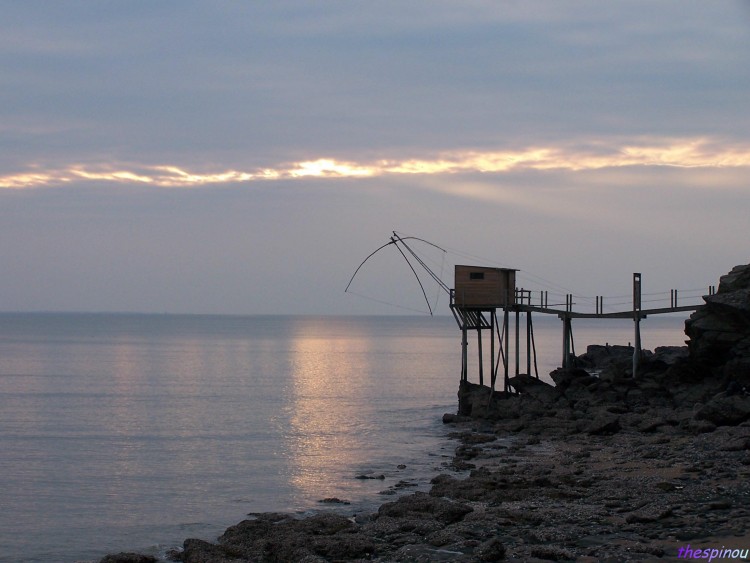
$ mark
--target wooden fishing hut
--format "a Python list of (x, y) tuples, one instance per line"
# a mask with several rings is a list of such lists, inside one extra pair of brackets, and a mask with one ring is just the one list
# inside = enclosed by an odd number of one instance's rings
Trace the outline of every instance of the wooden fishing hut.
[[(479, 384), (484, 385), (483, 331), (489, 331), (490, 341), (490, 363), (491, 387), (494, 389), (501, 358), (504, 368), (505, 391), (508, 389), (508, 338), (503, 336), (508, 334), (509, 312), (516, 302), (515, 276), (518, 270), (514, 269), (464, 265), (456, 265), (454, 275), (454, 287), (450, 292), (450, 307), (462, 334), (461, 381), (468, 381), (468, 331), (476, 331), (479, 364)], [(503, 310), (502, 333), (497, 315), (497, 309)], [(498, 354), (495, 353), (496, 342), (499, 346)]]

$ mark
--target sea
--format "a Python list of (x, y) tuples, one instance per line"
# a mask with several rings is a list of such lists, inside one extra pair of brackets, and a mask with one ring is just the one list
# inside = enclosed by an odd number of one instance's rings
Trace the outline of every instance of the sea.
[[(452, 316), (220, 316), (201, 315), (0, 313), (0, 562), (88, 562), (124, 550), (162, 557), (190, 537), (213, 541), (227, 527), (254, 513), (272, 511), (305, 515), (322, 509), (352, 514), (369, 511), (403, 491), (428, 490), (431, 477), (445, 469), (455, 449), (441, 415), (456, 411), (461, 355), (460, 332)], [(534, 342), (526, 355), (526, 325), (521, 326), (521, 371), (526, 372), (528, 358), (535, 357), (533, 370), (543, 379), (561, 363), (562, 323), (555, 317), (534, 318)], [(576, 353), (583, 353), (587, 344), (627, 344), (633, 340), (632, 320), (576, 320), (573, 326)], [(663, 316), (641, 322), (643, 348), (684, 344), (684, 316)], [(470, 341), (470, 381), (477, 381), (476, 343)]]

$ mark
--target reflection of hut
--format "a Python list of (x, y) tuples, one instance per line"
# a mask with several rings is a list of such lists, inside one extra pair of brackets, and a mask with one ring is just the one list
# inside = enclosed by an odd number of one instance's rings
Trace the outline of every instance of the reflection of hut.
[(469, 308), (490, 309), (512, 305), (515, 299), (515, 274), (517, 270), (511, 269), (460, 265), (456, 265), (454, 283), (454, 303), (455, 307)]

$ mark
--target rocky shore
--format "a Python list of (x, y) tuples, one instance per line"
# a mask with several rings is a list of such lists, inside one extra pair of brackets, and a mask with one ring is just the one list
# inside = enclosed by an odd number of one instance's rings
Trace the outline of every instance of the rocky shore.
[[(718, 291), (686, 322), (687, 348), (661, 348), (645, 355), (638, 374), (632, 375), (632, 348), (593, 345), (577, 360), (578, 368), (553, 372), (554, 387), (524, 375), (512, 379), (515, 394), (491, 393), (488, 388), (467, 383), (460, 385), (458, 414), (445, 414), (444, 423), (451, 425), (458, 444), (448, 470), (433, 478), (430, 492), (407, 494), (382, 505), (376, 513), (349, 517), (324, 511), (302, 520), (287, 514), (260, 514), (231, 527), (214, 543), (189, 538), (171, 557), (184, 563), (282, 561), (657, 561), (699, 558), (706, 560), (747, 560), (750, 547), (750, 346), (750, 266), (740, 266), (722, 278)], [(101, 563), (144, 563), (155, 559), (135, 554), (121, 554), (105, 557)]]

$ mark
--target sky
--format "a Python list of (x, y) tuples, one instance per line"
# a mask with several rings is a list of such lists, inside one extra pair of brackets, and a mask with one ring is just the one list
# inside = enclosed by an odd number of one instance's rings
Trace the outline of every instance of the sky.
[[(397, 232), (438, 244), (446, 253), (411, 238), (414, 249), (450, 287), (454, 263), (518, 268), (519, 287), (573, 294), (581, 305), (602, 294), (608, 304), (630, 293), (633, 272), (642, 273), (643, 292), (695, 291), (713, 284), (734, 266), (750, 262), (750, 2), (743, 0), (588, 1), (273, 1), (114, 0), (106, 1), (2, 2), (0, 38), (0, 311), (56, 311), (236, 314), (393, 314), (426, 309), (410, 267), (391, 244), (358, 270), (350, 294), (343, 291), (360, 262)], [(440, 314), (449, 312), (436, 287), (425, 288)]]

